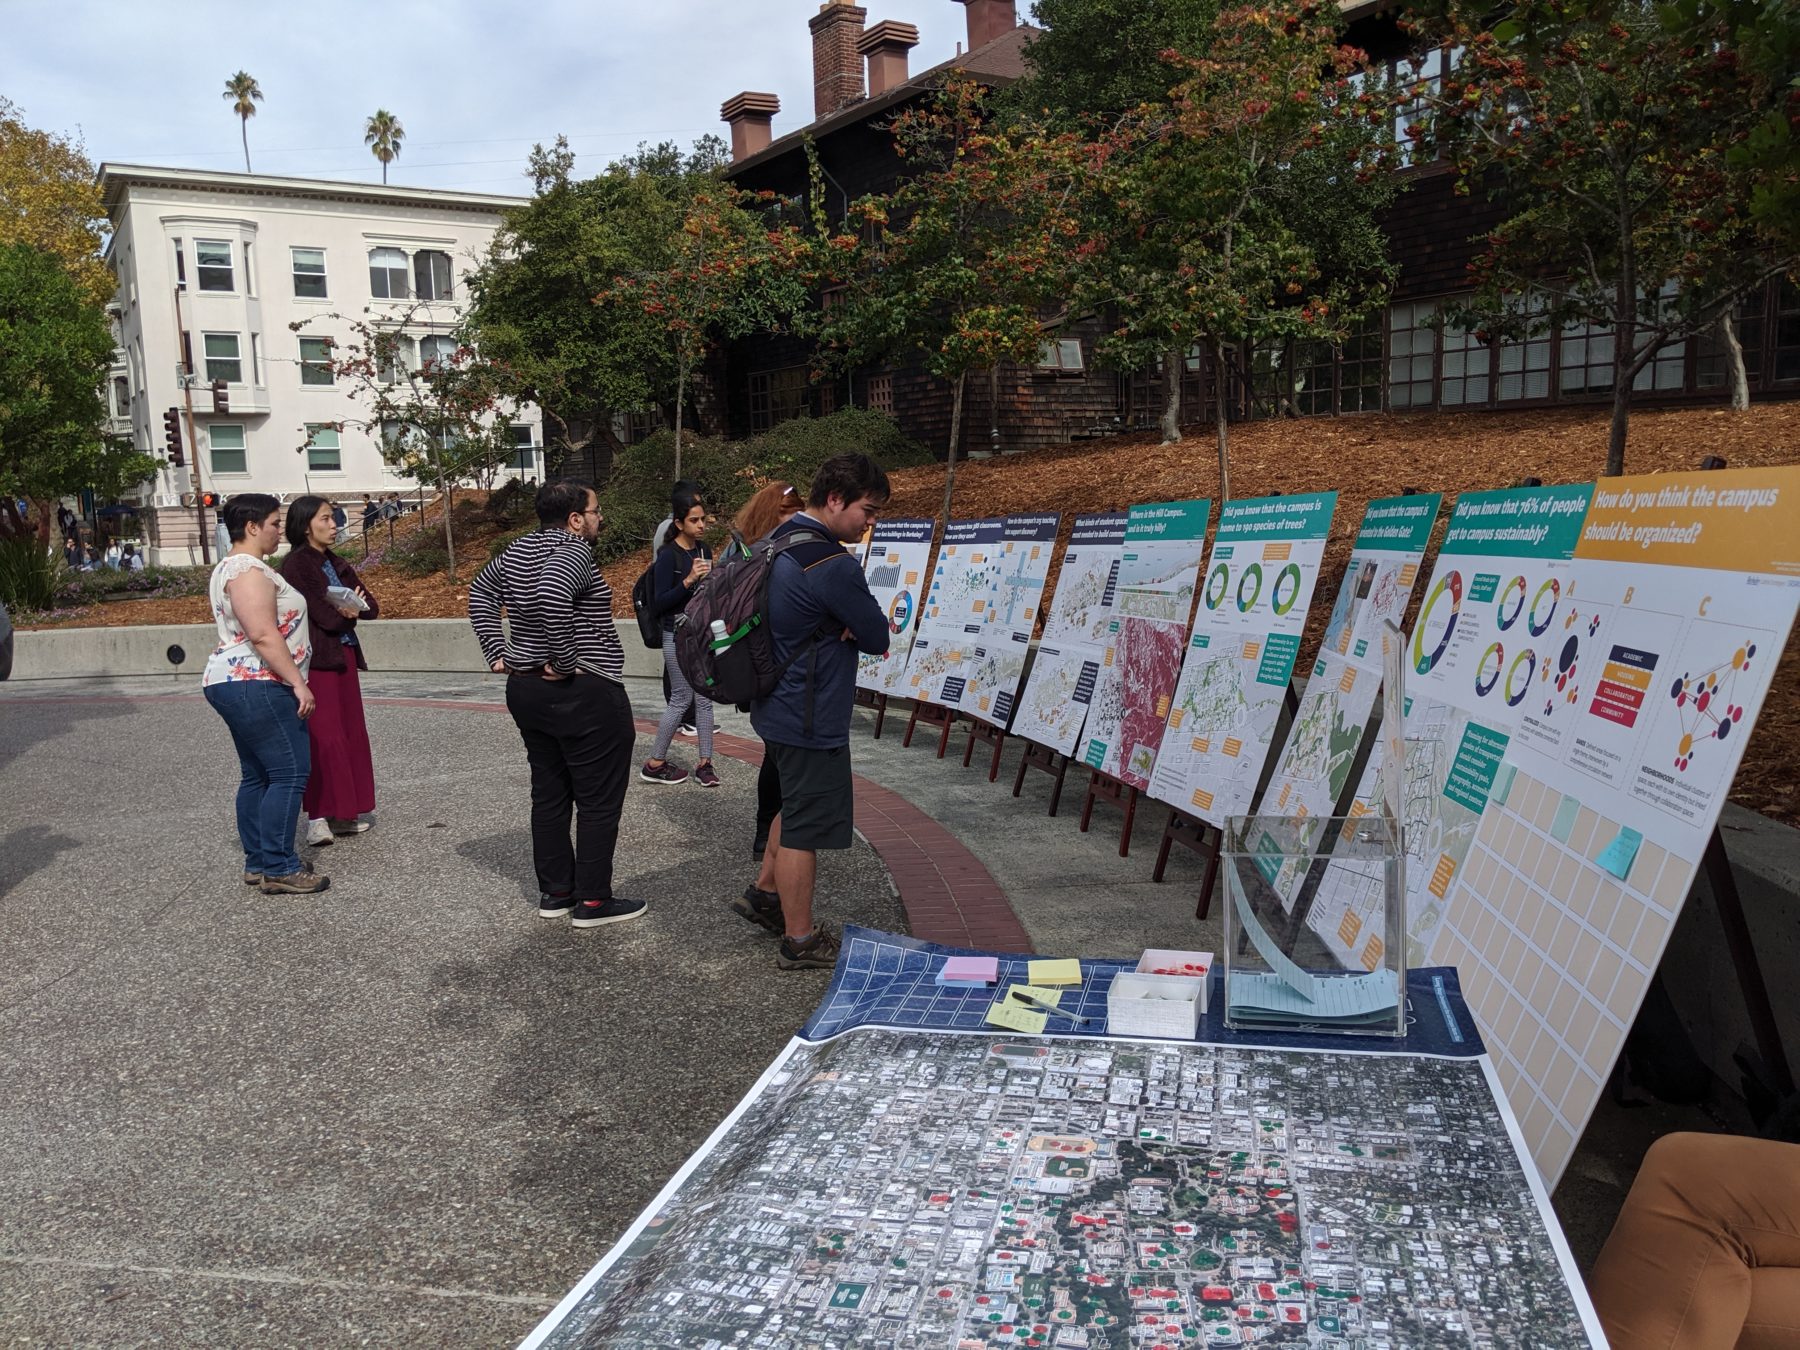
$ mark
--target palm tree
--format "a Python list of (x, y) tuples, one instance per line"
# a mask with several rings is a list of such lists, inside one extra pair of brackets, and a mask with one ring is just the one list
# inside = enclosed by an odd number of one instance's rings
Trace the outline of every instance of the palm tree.
[(247, 142), (247, 120), (256, 113), (255, 103), (262, 100), (264, 96), (255, 78), (241, 69), (227, 80), (223, 98), (234, 101), (234, 110), (240, 118), (244, 149), (246, 172), (250, 172), (251, 168)]
[(384, 109), (379, 109), (367, 121), (365, 128), (365, 143), (370, 146), (373, 154), (382, 164), (383, 184), (387, 184), (387, 167), (399, 155), (405, 132), (399, 118)]

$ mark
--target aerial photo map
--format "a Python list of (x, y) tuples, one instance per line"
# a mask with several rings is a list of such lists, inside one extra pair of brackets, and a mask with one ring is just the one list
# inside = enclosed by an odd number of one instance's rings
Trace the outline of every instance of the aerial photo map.
[(1193, 1346), (1579, 1346), (1592, 1345), (1479, 1060), (1118, 1041), (859, 1029), (818, 1045), (796, 1040), (738, 1118), (571, 1307), (540, 1330), (535, 1345), (814, 1348), (862, 1346), (1162, 1350)]

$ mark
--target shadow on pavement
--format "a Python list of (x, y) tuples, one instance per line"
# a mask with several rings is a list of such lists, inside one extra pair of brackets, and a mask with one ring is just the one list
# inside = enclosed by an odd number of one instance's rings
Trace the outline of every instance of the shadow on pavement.
[(0, 840), (0, 898), (5, 897), (15, 887), (35, 873), (54, 863), (59, 855), (80, 848), (83, 841), (58, 833), (46, 833), (30, 829), (16, 829)]

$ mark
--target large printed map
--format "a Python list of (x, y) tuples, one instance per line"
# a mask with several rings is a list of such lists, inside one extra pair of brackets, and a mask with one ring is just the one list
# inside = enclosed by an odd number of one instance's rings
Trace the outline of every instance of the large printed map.
[(1103, 667), (1117, 592), (1127, 516), (1125, 512), (1078, 516), (1074, 523), (1039, 646), (1013, 718), (1012, 732), (1066, 755), (1073, 752), (1085, 727), (1089, 709)]

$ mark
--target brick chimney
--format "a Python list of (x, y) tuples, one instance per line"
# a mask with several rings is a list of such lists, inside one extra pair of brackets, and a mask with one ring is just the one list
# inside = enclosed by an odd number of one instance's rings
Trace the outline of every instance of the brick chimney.
[(1016, 0), (956, 0), (967, 7), (968, 50), (973, 51), (1018, 26)]
[(908, 51), (919, 43), (919, 30), (912, 24), (885, 19), (863, 33), (857, 44), (858, 51), (866, 58), (868, 91), (871, 98), (904, 84), (908, 77)]
[(755, 154), (768, 147), (772, 139), (772, 118), (780, 109), (779, 97), (771, 93), (743, 91), (728, 100), (721, 106), (721, 118), (731, 127), (731, 155), (734, 162)]
[(813, 43), (815, 118), (824, 118), (864, 97), (863, 61), (856, 47), (867, 17), (867, 10), (847, 0), (825, 0), (818, 13), (809, 22)]

